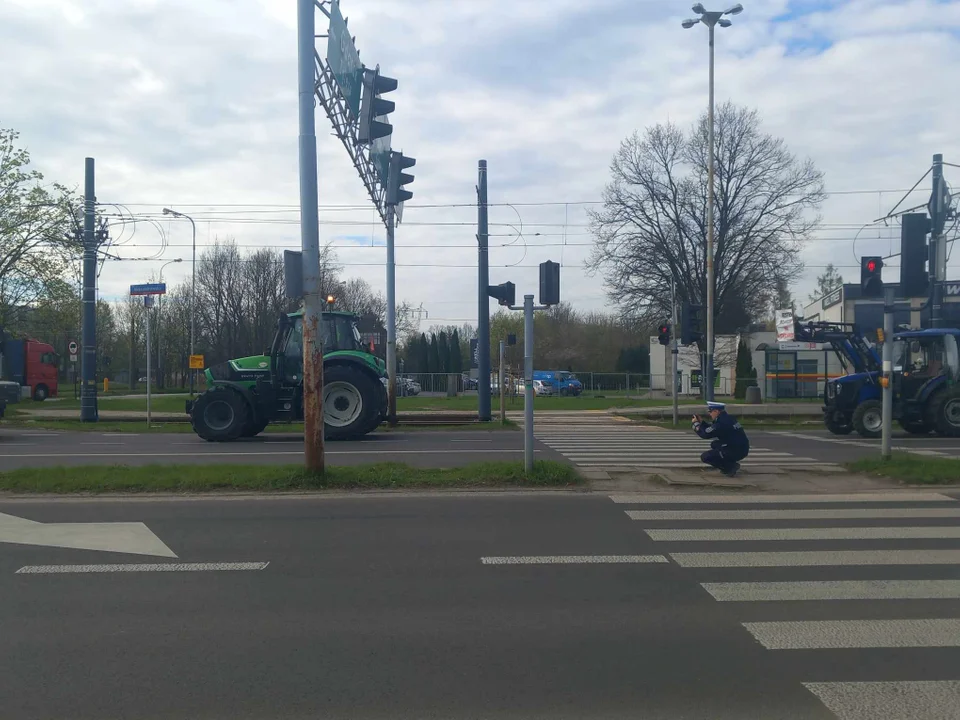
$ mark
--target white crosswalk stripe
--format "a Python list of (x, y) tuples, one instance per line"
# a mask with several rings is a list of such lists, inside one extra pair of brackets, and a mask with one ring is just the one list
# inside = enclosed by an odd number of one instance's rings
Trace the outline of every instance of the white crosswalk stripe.
[[(635, 424), (623, 419), (617, 420), (614, 416), (583, 413), (564, 415), (558, 413), (548, 416), (535, 416), (534, 431), (535, 438), (579, 466), (584, 468), (645, 467), (668, 469), (704, 468), (701, 455), (711, 447), (708, 442), (692, 433)], [(749, 456), (740, 463), (746, 469), (760, 467), (841, 469), (838, 465), (792, 454), (752, 446)]]
[[(699, 584), (714, 601), (734, 607), (745, 632), (771, 653), (813, 652), (801, 667), (812, 676), (795, 678), (840, 720), (873, 720), (877, 718), (960, 718), (960, 667), (954, 668), (944, 680), (916, 681), (916, 667), (935, 667), (934, 655), (927, 663), (920, 654), (905, 656), (902, 678), (860, 682), (823, 677), (824, 654), (838, 652), (940, 652), (960, 649), (960, 503), (943, 493), (896, 492), (837, 495), (704, 495), (626, 494), (610, 496), (671, 561), (695, 576), (709, 573)], [(937, 549), (923, 549), (915, 544), (925, 538), (925, 543), (937, 542)], [(816, 612), (797, 617), (798, 608), (816, 607)], [(815, 549), (798, 549), (792, 541), (802, 541)], [(929, 612), (931, 602), (939, 603), (936, 617)], [(867, 549), (854, 549), (859, 541), (871, 542)], [(832, 542), (843, 542), (843, 546), (831, 550)], [(906, 548), (895, 546), (904, 541), (912, 544)], [(723, 543), (714, 551), (708, 543)], [(702, 544), (691, 553), (690, 543)]]

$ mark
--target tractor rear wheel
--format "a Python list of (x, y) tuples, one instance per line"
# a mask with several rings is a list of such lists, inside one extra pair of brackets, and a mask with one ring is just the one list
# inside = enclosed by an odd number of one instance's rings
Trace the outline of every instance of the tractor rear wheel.
[(928, 420), (939, 435), (949, 437), (960, 437), (960, 387), (943, 388), (928, 401)]
[(857, 433), (866, 438), (877, 438), (881, 436), (882, 426), (882, 404), (880, 400), (872, 399), (868, 399), (859, 404), (853, 414), (853, 426)]
[(323, 404), (325, 437), (332, 440), (341, 440), (359, 437), (368, 433), (379, 425), (381, 408), (378, 399), (378, 389), (371, 378), (358, 368), (342, 365), (335, 365), (324, 369), (324, 389)]
[(246, 400), (240, 393), (229, 387), (213, 387), (201, 395), (194, 404), (191, 413), (191, 424), (197, 435), (210, 442), (224, 442), (233, 441), (241, 437), (249, 422), (251, 409)]

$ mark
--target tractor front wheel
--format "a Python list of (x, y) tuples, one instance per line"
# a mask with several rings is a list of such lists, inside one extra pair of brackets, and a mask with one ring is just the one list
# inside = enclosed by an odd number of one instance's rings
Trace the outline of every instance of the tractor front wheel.
[(825, 425), (829, 432), (835, 435), (848, 435), (854, 430), (853, 426), (848, 415), (840, 413), (827, 413), (825, 416)]
[(335, 365), (324, 369), (324, 389), (323, 404), (325, 437), (332, 440), (345, 440), (365, 435), (379, 425), (381, 406), (377, 401), (378, 393), (373, 379), (358, 368), (341, 365)]
[(242, 436), (250, 420), (250, 408), (245, 398), (237, 391), (228, 387), (214, 387), (201, 394), (192, 407), (191, 418), (192, 427), (198, 436), (210, 442), (232, 442)]
[(872, 399), (868, 399), (859, 404), (853, 414), (853, 426), (857, 433), (866, 438), (877, 438), (881, 436), (882, 428), (882, 404), (880, 400)]

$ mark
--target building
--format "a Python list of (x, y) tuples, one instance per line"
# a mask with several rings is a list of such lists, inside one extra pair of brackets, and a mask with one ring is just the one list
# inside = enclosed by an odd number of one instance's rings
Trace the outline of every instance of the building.
[[(739, 336), (735, 335), (717, 335), (715, 340), (714, 362), (715, 376), (714, 394), (719, 395), (728, 395), (734, 393), (736, 358)], [(702, 372), (698, 346), (679, 346), (678, 359), (678, 387), (681, 395), (698, 395), (702, 393)], [(651, 336), (650, 341), (650, 390), (668, 390), (667, 385), (672, 365), (671, 348), (659, 344), (657, 336)]]

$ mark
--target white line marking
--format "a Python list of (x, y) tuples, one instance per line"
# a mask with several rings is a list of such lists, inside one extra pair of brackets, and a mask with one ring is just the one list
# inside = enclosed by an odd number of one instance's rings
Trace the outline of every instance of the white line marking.
[(960, 580), (868, 580), (864, 581), (806, 581), (784, 582), (735, 582), (701, 583), (702, 587), (719, 602), (805, 601), (818, 600), (898, 600), (923, 599), (960, 599)]
[(25, 566), (16, 571), (16, 574), (64, 574), (87, 573), (142, 572), (186, 572), (209, 571), (237, 571), (264, 570), (270, 562), (239, 562), (237, 563), (175, 563), (141, 564), (109, 564), (87, 565), (49, 565)]
[(719, 520), (792, 520), (902, 518), (945, 518), (960, 517), (960, 505), (950, 507), (920, 508), (831, 508), (805, 509), (703, 510), (628, 510), (624, 512), (632, 519), (641, 521), (672, 520), (710, 521)]
[(168, 547), (143, 522), (65, 523), (40, 523), (0, 513), (0, 543), (79, 549), (176, 558), (176, 554)]
[(956, 720), (960, 706), (960, 681), (942, 681), (852, 682), (803, 683), (805, 687), (817, 697), (840, 720), (876, 720), (881, 717), (890, 720)]
[(622, 555), (613, 555), (611, 556), (526, 556), (504, 557), (481, 557), (481, 563), (487, 565), (547, 564), (613, 564), (632, 563), (636, 564), (667, 563), (666, 557), (659, 555), (636, 556)]
[(655, 541), (662, 542), (720, 541), (781, 541), (804, 540), (862, 540), (885, 539), (953, 539), (960, 538), (960, 526), (932, 526), (923, 527), (788, 528), (756, 529), (737, 528), (733, 529), (647, 529), (643, 531)]
[(670, 553), (670, 557), (681, 567), (692, 568), (775, 567), (859, 566), (886, 565), (960, 565), (960, 550), (836, 550), (832, 551), (757, 552)]
[(928, 619), (924, 620), (856, 620), (834, 621), (756, 622), (743, 623), (744, 627), (765, 647), (772, 650), (806, 649), (936, 647), (960, 647), (960, 619)]
[(758, 495), (726, 495), (646, 494), (642, 493), (614, 494), (609, 496), (614, 503), (625, 504), (747, 504), (761, 503), (765, 504), (794, 503), (823, 503), (912, 502), (957, 502), (954, 498), (939, 493), (897, 492), (889, 493), (836, 494)]

